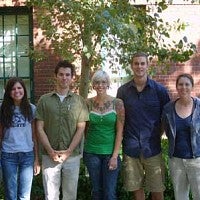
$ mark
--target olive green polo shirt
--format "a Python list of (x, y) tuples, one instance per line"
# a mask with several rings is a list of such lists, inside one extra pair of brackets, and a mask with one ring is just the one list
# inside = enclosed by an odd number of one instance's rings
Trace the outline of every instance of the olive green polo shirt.
[[(44, 121), (44, 130), (53, 149), (58, 150), (66, 150), (69, 146), (74, 136), (76, 129), (77, 123), (82, 122), (88, 121), (88, 110), (84, 99), (80, 96), (71, 92), (70, 91), (64, 99), (62, 103), (56, 92), (52, 92), (44, 95), (39, 99), (36, 112), (36, 119)], [(73, 155), (80, 154), (80, 145), (73, 151)], [(45, 153), (44, 149), (42, 153)]]

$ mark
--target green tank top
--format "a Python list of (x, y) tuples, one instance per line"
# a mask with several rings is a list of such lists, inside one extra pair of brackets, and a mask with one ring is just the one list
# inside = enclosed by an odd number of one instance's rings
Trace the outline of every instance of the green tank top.
[(110, 111), (102, 114), (97, 113), (93, 111), (90, 112), (89, 116), (90, 122), (89, 120), (89, 125), (85, 140), (84, 151), (88, 153), (101, 154), (112, 154), (114, 149), (116, 133), (116, 125), (117, 115), (115, 110), (114, 109)]

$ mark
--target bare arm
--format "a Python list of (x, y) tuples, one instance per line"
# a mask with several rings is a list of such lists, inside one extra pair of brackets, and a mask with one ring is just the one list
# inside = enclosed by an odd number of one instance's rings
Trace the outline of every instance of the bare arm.
[[(86, 99), (86, 103), (89, 113), (91, 110), (91, 103), (93, 98), (88, 98), (90, 99)], [(89, 121), (86, 121), (86, 123), (84, 133), (85, 133), (84, 136), (87, 137), (87, 134), (89, 126)]]
[(121, 145), (123, 137), (123, 132), (125, 116), (125, 111), (123, 101), (120, 99), (116, 99), (116, 107), (117, 117), (116, 130), (116, 134), (114, 150), (111, 158), (109, 164), (109, 168), (111, 169), (115, 169), (117, 166), (117, 159)]
[(67, 159), (72, 153), (75, 148), (79, 145), (83, 136), (86, 124), (86, 122), (79, 122), (78, 124), (77, 122), (76, 131), (72, 140), (67, 150), (63, 151), (57, 151), (59, 154), (61, 161), (63, 161)]
[(36, 133), (36, 122), (37, 121), (33, 120), (31, 126), (32, 124), (32, 136), (34, 144), (34, 153), (35, 157), (34, 164), (34, 175), (38, 175), (40, 172), (39, 156), (38, 143), (38, 139)]
[(38, 120), (37, 119), (36, 124), (37, 129), (38, 137), (44, 148), (47, 152), (51, 159), (58, 162), (60, 161), (58, 154), (58, 153), (55, 152), (55, 151), (51, 146), (47, 136), (44, 130), (44, 121), (40, 120)]

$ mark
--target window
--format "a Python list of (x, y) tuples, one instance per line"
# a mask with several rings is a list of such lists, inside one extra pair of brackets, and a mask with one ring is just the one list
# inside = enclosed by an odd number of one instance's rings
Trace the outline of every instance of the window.
[(4, 89), (6, 82), (9, 78), (14, 76), (21, 77), (25, 82), (29, 99), (33, 100), (33, 64), (29, 56), (30, 47), (31, 47), (33, 43), (32, 26), (32, 10), (25, 7), (15, 7), (11, 8), (6, 7), (2, 7), (0, 10), (0, 100), (2, 100), (4, 92)]

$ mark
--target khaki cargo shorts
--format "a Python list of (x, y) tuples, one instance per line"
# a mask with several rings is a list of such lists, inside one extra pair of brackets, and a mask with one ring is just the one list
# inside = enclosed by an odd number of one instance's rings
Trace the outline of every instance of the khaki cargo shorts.
[(164, 162), (162, 158), (161, 154), (151, 157), (146, 159), (141, 156), (140, 158), (134, 158), (130, 157), (125, 154), (123, 156), (123, 172), (122, 170), (123, 176), (123, 181), (125, 190), (130, 191), (134, 191), (145, 187), (147, 191), (152, 192), (162, 192), (165, 190), (164, 181)]

